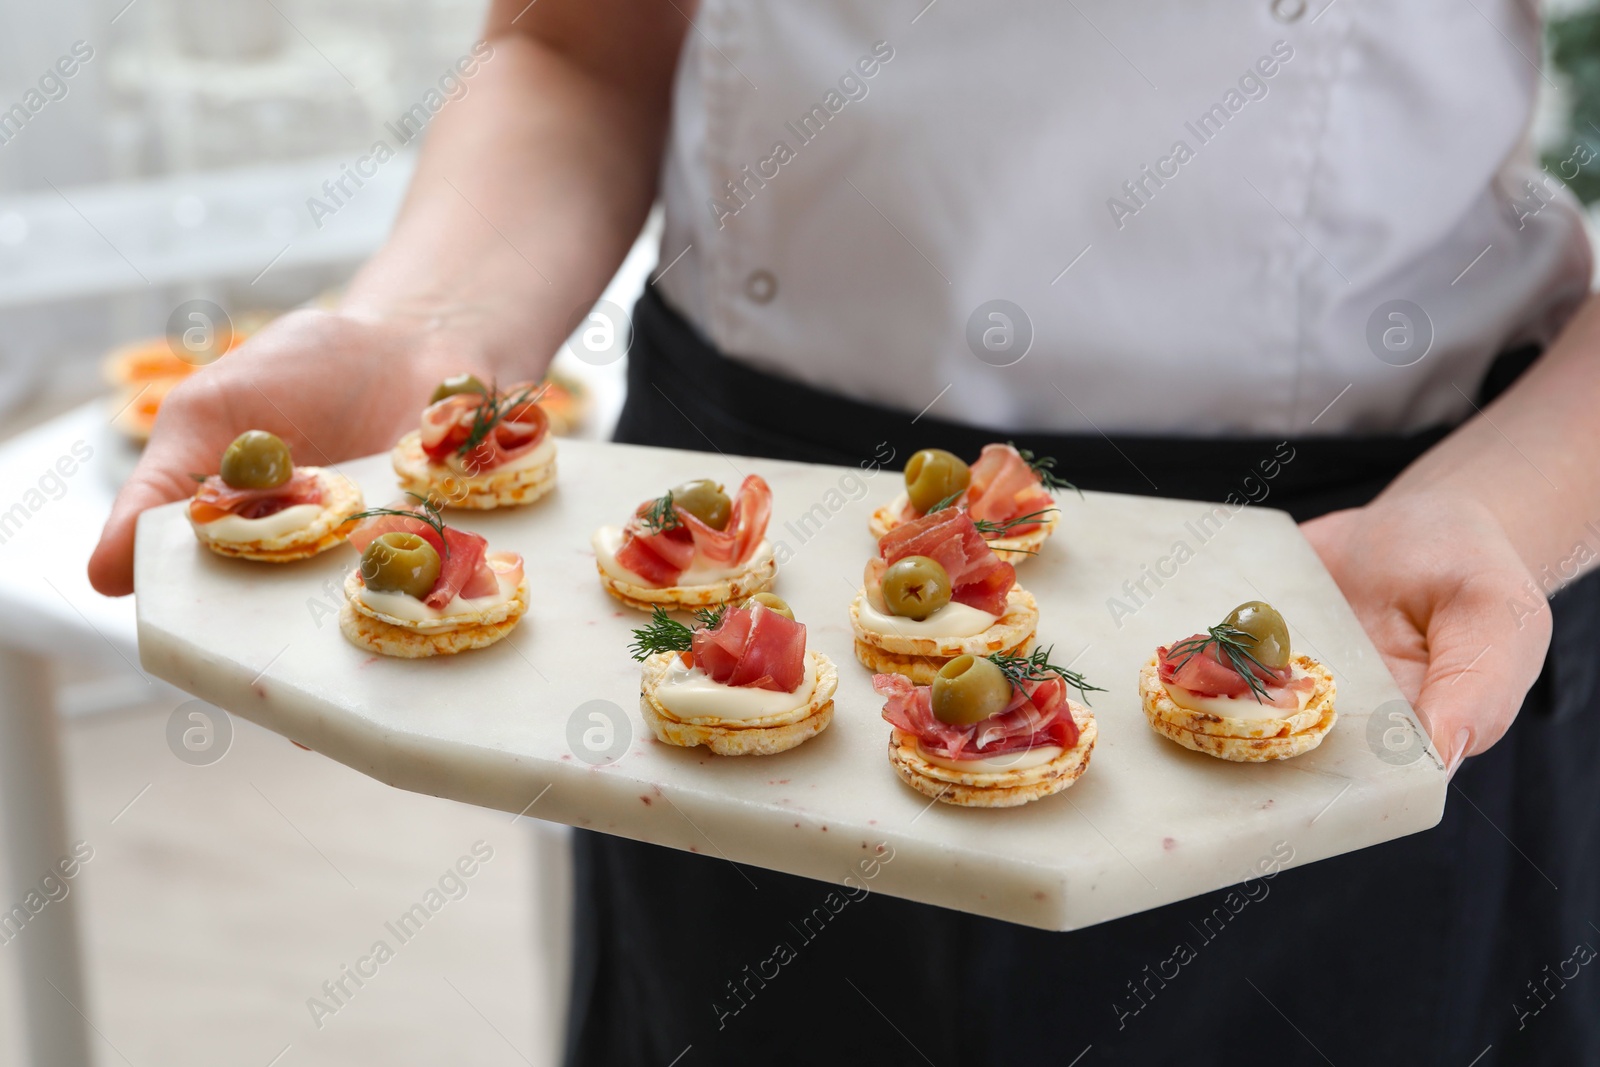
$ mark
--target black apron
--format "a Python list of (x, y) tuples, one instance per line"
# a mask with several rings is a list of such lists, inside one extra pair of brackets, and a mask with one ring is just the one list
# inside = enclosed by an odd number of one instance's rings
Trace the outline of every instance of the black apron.
[[(875, 894), (836, 907), (827, 923), (798, 927), (836, 886), (582, 830), (576, 833), (576, 955), (567, 1062), (572, 1067), (885, 1064), (1190, 1065), (1600, 1064), (1600, 938), (1600, 722), (1596, 681), (1600, 636), (1600, 575), (1592, 575), (1554, 598), (1554, 639), (1544, 672), (1505, 739), (1458, 771), (1441, 825), (1430, 831), (1279, 874), (1225, 925), (1210, 921), (1226, 890), (1071, 933), (1051, 933)], [(888, 443), (901, 463), (917, 448), (942, 447), (968, 457), (998, 439), (1061, 458), (1063, 473), (1082, 488), (1222, 501), (1279, 441), (1078, 437), (963, 426), (842, 399), (722, 358), (652, 292), (637, 305), (626, 402), (617, 441), (857, 466)], [(1292, 440), (1296, 458), (1274, 479), (1269, 503), (1302, 519), (1367, 501), (1444, 431), (1407, 436)], [(1522, 351), (1499, 361), (1484, 390), (1501, 390), (1534, 356)]]

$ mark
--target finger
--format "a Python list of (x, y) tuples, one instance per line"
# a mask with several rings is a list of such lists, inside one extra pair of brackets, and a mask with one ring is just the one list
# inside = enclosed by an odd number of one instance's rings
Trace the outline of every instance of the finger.
[(147, 509), (192, 495), (194, 486), (185, 468), (171, 450), (153, 444), (142, 458), (128, 481), (118, 493), (100, 539), (90, 558), (87, 569), (91, 585), (102, 594), (109, 596), (124, 596), (134, 591), (133, 578), (135, 536), (138, 517)]
[(1451, 774), (1463, 758), (1486, 750), (1506, 732), (1541, 670), (1549, 640), (1549, 613), (1541, 613), (1539, 624), (1518, 625), (1506, 614), (1503, 595), (1475, 591), (1453, 598), (1433, 614), (1428, 627), (1429, 664), (1415, 708)]

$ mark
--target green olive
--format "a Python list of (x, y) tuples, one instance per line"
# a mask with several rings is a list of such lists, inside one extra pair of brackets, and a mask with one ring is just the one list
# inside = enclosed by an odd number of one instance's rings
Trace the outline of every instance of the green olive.
[(913, 454), (905, 469), (904, 475), (909, 501), (917, 512), (926, 513), (940, 502), (965, 490), (970, 482), (970, 469), (964, 461), (950, 452), (937, 449), (925, 449)]
[(942, 722), (952, 725), (967, 725), (976, 723), (1003, 712), (1012, 699), (1012, 682), (998, 666), (987, 658), (962, 655), (941, 666), (932, 684), (931, 703), (933, 714)]
[(952, 591), (949, 575), (941, 564), (928, 556), (908, 556), (889, 566), (882, 576), (882, 593), (884, 601), (891, 614), (917, 621), (924, 620), (950, 602)]
[(266, 431), (252, 430), (239, 435), (227, 448), (221, 458), (220, 471), (222, 479), (228, 486), (239, 489), (270, 489), (285, 484), (293, 475), (293, 463), (289, 449), (279, 437)]
[(1287, 668), (1291, 660), (1291, 645), (1287, 625), (1279, 612), (1264, 601), (1250, 601), (1240, 605), (1227, 616), (1224, 624), (1234, 627), (1254, 637), (1254, 644), (1249, 646), (1250, 654), (1264, 666), (1275, 669)]
[(671, 497), (676, 505), (714, 529), (721, 530), (726, 529), (731, 513), (731, 500), (720, 484), (708, 479), (700, 479), (685, 483), (671, 490)]
[(769, 592), (759, 592), (748, 597), (740, 606), (744, 608), (749, 608), (759, 604), (765, 608), (783, 616), (789, 620), (794, 622), (794, 615), (788, 604), (781, 598)]
[(361, 575), (366, 588), (375, 592), (400, 593), (421, 599), (431, 591), (440, 573), (441, 561), (437, 552), (428, 541), (415, 534), (395, 531), (380, 535), (369, 544), (361, 558)]
[(466, 393), (486, 394), (487, 390), (481, 381), (476, 376), (469, 374), (460, 374), (444, 378), (436, 388), (429, 401), (430, 405), (454, 395)]

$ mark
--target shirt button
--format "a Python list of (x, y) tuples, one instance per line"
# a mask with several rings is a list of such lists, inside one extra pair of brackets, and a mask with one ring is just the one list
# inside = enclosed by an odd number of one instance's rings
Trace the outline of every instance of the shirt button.
[(765, 305), (773, 300), (777, 291), (777, 279), (768, 269), (757, 269), (749, 274), (745, 280), (744, 291), (748, 299), (757, 304)]
[(1271, 0), (1271, 12), (1278, 21), (1285, 23), (1292, 23), (1297, 21), (1305, 14), (1308, 5), (1307, 0)]

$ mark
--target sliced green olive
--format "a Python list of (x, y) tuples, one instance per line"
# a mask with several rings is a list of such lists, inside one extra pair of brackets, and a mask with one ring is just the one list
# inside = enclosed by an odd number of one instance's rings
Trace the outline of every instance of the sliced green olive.
[(931, 700), (933, 714), (942, 722), (952, 725), (970, 725), (1003, 712), (1012, 699), (1012, 682), (998, 666), (987, 658), (962, 655), (941, 666), (932, 684)]
[(431, 591), (440, 573), (441, 561), (437, 552), (428, 541), (418, 535), (396, 531), (380, 535), (369, 544), (361, 558), (361, 576), (367, 588), (375, 592), (400, 593), (421, 599)]
[(950, 452), (937, 449), (925, 449), (913, 454), (905, 469), (904, 475), (909, 501), (917, 512), (926, 513), (940, 502), (965, 490), (970, 482), (970, 469), (964, 461)]
[(486, 394), (487, 390), (479, 378), (470, 374), (460, 374), (444, 378), (436, 388), (429, 402), (431, 405), (451, 396), (466, 393)]
[(941, 564), (928, 556), (908, 556), (889, 566), (882, 576), (882, 596), (891, 614), (917, 621), (925, 619), (950, 602), (952, 591), (949, 575)]
[(221, 459), (220, 472), (222, 479), (228, 486), (239, 489), (271, 489), (282, 485), (293, 476), (293, 463), (289, 449), (282, 440), (270, 432), (251, 430), (239, 435), (225, 450)]
[(1254, 638), (1254, 643), (1249, 645), (1250, 654), (1264, 666), (1275, 669), (1287, 667), (1291, 660), (1291, 645), (1287, 625), (1279, 612), (1264, 601), (1250, 601), (1237, 606), (1225, 619), (1225, 625), (1233, 626)]
[(740, 606), (744, 608), (749, 608), (758, 604), (765, 608), (783, 616), (789, 620), (794, 622), (794, 614), (788, 604), (781, 598), (769, 592), (759, 592), (748, 597)]
[(721, 530), (726, 529), (731, 513), (731, 500), (720, 484), (708, 479), (700, 479), (685, 483), (673, 489), (670, 494), (676, 505), (714, 529)]

